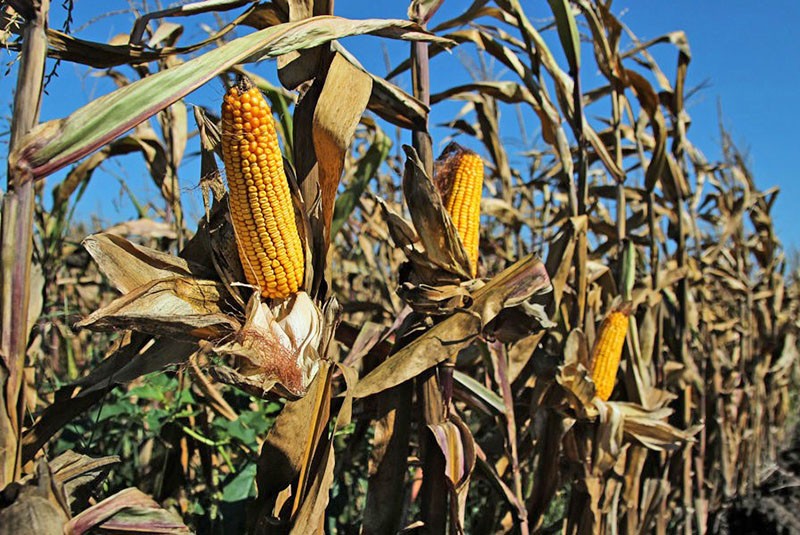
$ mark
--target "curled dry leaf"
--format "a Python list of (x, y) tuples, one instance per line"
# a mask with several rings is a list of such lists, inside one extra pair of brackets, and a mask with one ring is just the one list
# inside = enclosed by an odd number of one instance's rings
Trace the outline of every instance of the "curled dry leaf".
[(685, 444), (695, 442), (693, 437), (702, 429), (703, 425), (697, 425), (685, 430), (679, 429), (669, 424), (667, 420), (673, 411), (667, 408), (650, 411), (639, 405), (632, 403), (614, 402), (607, 403), (616, 407), (624, 417), (624, 430), (626, 438), (637, 442), (651, 450), (660, 451), (673, 451)]
[(468, 290), (461, 285), (449, 285), (433, 286), (422, 283), (416, 286), (408, 282), (403, 282), (397, 290), (399, 296), (416, 312), (434, 315), (449, 315), (459, 309), (468, 307), (472, 304), (473, 299)]
[[(374, 199), (380, 207), (388, 227), (390, 236), (396, 247), (406, 250), (414, 247), (417, 242), (419, 242), (420, 238), (411, 222), (407, 220), (387, 205), (383, 199), (376, 197)], [(416, 253), (421, 253), (422, 249), (417, 249)], [(425, 258), (424, 254), (420, 254), (420, 258)], [(431, 269), (435, 268), (431, 263)]]
[(153, 281), (143, 285), (115, 300), (78, 323), (77, 327), (98, 330), (130, 329), (158, 336), (172, 336), (184, 339), (212, 339), (219, 338), (237, 330), (239, 325), (235, 318), (222, 313), (224, 286), (218, 282), (182, 277), (174, 277)]
[(56, 480), (64, 485), (64, 491), (73, 509), (80, 503), (88, 503), (88, 499), (96, 484), (103, 480), (111, 468), (121, 461), (117, 455), (98, 458), (93, 458), (68, 450), (48, 463)]
[(48, 463), (43, 457), (37, 461), (34, 473), (12, 484), (4, 490), (4, 497), (10, 498), (11, 503), (0, 510), (0, 534), (33, 533), (47, 535), (58, 535), (65, 534), (78, 535), (96, 530), (110, 532), (168, 534), (186, 534), (191, 532), (176, 515), (162, 508), (154, 499), (135, 488), (128, 488), (79, 512), (75, 517), (71, 517), (70, 506), (74, 508), (85, 502), (88, 495), (83, 491), (79, 496), (78, 491), (94, 490), (94, 484), (105, 475), (112, 465), (119, 462), (119, 458), (112, 456), (95, 459), (68, 451)]
[[(657, 451), (669, 451), (677, 449), (687, 442), (694, 442), (693, 437), (702, 427), (696, 426), (686, 430), (679, 429), (666, 422), (673, 410), (666, 408), (648, 409), (636, 403), (624, 402), (606, 402), (596, 396), (594, 385), (591, 381), (589, 371), (572, 356), (572, 363), (560, 366), (555, 379), (563, 391), (565, 402), (578, 419), (592, 420), (612, 409), (619, 413), (625, 438), (630, 441), (635, 442), (649, 449)], [(575, 346), (580, 344), (572, 343), (567, 346)]]
[[(502, 342), (513, 342), (539, 329), (548, 328), (553, 325), (541, 307), (549, 300), (552, 288), (549, 276), (543, 263), (534, 256), (529, 256), (497, 276), (492, 282), (502, 281), (504, 292), (493, 292), (485, 301), (480, 312), (483, 323), (482, 333), (488, 337), (495, 337)], [(533, 258), (523, 277), (511, 272), (513, 267)], [(509, 325), (516, 322), (516, 325)]]
[(402, 128), (413, 129), (425, 129), (427, 124), (429, 108), (418, 99), (410, 95), (389, 81), (391, 77), (379, 77), (367, 71), (358, 61), (343, 45), (340, 41), (333, 41), (331, 49), (349, 61), (352, 65), (361, 70), (369, 77), (372, 83), (371, 93), (369, 96), (368, 109), (390, 123)]
[(476, 461), (476, 448), (475, 441), (467, 425), (455, 414), (450, 414), (448, 420), (437, 424), (429, 424), (428, 428), (431, 432), (445, 459), (445, 472), (450, 499), (450, 506), (451, 510), (450, 521), (454, 528), (456, 533), (464, 533), (466, 502), (471, 477)]
[(490, 320), (486, 322), (483, 333), (486, 337), (506, 343), (512, 343), (520, 340), (532, 334), (531, 325), (538, 325), (542, 329), (548, 329), (557, 325), (550, 320), (545, 308), (552, 297), (552, 287), (549, 283), (549, 279), (542, 265), (540, 270), (532, 275), (532, 278), (539, 281), (540, 289), (532, 294), (521, 298), (512, 297), (504, 303), (503, 308)]
[(68, 522), (64, 527), (64, 533), (68, 533), (78, 535), (96, 530), (108, 532), (170, 534), (186, 534), (191, 533), (178, 516), (162, 507), (152, 498), (135, 488), (127, 488), (85, 510)]
[(214, 274), (206, 266), (147, 247), (135, 244), (120, 236), (105, 232), (88, 236), (82, 244), (95, 261), (101, 271), (115, 288), (121, 292), (126, 293), (155, 280), (179, 276), (193, 276), (207, 278)]
[(603, 403), (597, 398), (594, 399), (598, 410), (598, 422), (593, 443), (594, 449), (592, 463), (592, 471), (596, 476), (600, 476), (613, 468), (619, 457), (626, 447), (623, 443), (624, 416), (615, 405)]
[(562, 387), (565, 400), (570, 408), (581, 418), (592, 418), (596, 416), (597, 412), (596, 408), (593, 403), (596, 396), (594, 384), (591, 380), (589, 370), (582, 364), (576, 361), (569, 363), (559, 367), (556, 376), (557, 383)]

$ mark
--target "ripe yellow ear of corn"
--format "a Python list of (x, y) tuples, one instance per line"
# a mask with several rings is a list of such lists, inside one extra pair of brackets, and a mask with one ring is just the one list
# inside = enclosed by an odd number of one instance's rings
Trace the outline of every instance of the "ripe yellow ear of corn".
[(591, 375), (596, 387), (596, 395), (604, 401), (609, 399), (614, 388), (617, 373), (628, 328), (629, 309), (611, 311), (603, 321), (592, 351), (591, 360)]
[(222, 106), (222, 151), (230, 193), (230, 209), (237, 240), (239, 254), (248, 283), (259, 288), (264, 298), (285, 298), (299, 290), (304, 276), (304, 253), (296, 222), (293, 204), (270, 108), (260, 91), (247, 78), (243, 78), (225, 94)]
[(437, 162), (436, 182), (444, 201), (445, 206), (457, 230), (470, 263), (471, 276), (476, 276), (479, 252), (480, 206), (484, 176), (484, 168), (482, 160), (476, 153), (465, 149), (454, 143), (450, 143), (445, 149)]

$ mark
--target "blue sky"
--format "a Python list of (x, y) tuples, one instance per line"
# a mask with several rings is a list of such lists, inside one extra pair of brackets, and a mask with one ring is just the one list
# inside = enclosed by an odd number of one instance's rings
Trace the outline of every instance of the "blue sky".
[(800, 247), (800, 227), (797, 218), (800, 183), (797, 179), (797, 150), (796, 125), (800, 119), (800, 103), (795, 95), (800, 81), (800, 39), (796, 33), (800, 23), (800, 2), (796, 0), (765, 0), (761, 2), (737, 0), (628, 0), (614, 2), (614, 11), (642, 38), (652, 38), (667, 30), (681, 29), (687, 32), (693, 55), (688, 72), (688, 87), (707, 81), (711, 84), (686, 104), (693, 121), (689, 136), (710, 159), (718, 155), (719, 138), (717, 104), (721, 106), (723, 120), (739, 146), (748, 150), (756, 182), (763, 189), (776, 184), (781, 190), (773, 214), (779, 236), (787, 249)]
[[(735, 0), (617, 0), (611, 8), (642, 40), (680, 29), (687, 33), (693, 56), (689, 67), (687, 88), (707, 82), (708, 86), (686, 103), (693, 122), (688, 136), (711, 160), (719, 156), (718, 103), (723, 111), (722, 117), (737, 143), (748, 151), (757, 183), (762, 189), (776, 184), (782, 191), (773, 213), (779, 235), (787, 249), (800, 247), (800, 226), (794, 222), (795, 199), (800, 195), (800, 186), (794, 178), (794, 124), (800, 117), (800, 105), (794, 95), (800, 79), (800, 41), (792, 34), (800, 24), (800, 0), (766, 0), (762, 2)], [(157, 192), (143, 170), (137, 155), (111, 161), (94, 179), (78, 209), (83, 214), (94, 214), (108, 225), (132, 216), (132, 204), (120, 191), (119, 181), (125, 180), (142, 199), (157, 197)], [(60, 67), (61, 76), (49, 86), (42, 114), (43, 120), (61, 117), (89, 100), (113, 89), (106, 78), (95, 76), (86, 68), (65, 64)], [(105, 2), (75, 2), (73, 30), (83, 27), (77, 36), (106, 42), (118, 33), (129, 33), (134, 17), (126, 11), (129, 3), (120, 0)], [(408, 44), (370, 37), (350, 38), (342, 41), (373, 73), (385, 74), (384, 52), (394, 66), (408, 54)], [(340, 0), (335, 4), (338, 15), (354, 18), (381, 17), (405, 18), (406, 1)], [(462, 65), (465, 55), (458, 53), (435, 58), (432, 64), (433, 89), (470, 80)], [(180, 171), (189, 214), (200, 215), (199, 197), (195, 187), (198, 177), (198, 158), (188, 157)], [(223, 87), (211, 84), (187, 97), (187, 103), (215, 107)], [(16, 68), (0, 80), (0, 114), (9, 115)], [(671, 75), (677, 53), (669, 44), (654, 48), (657, 61)], [(530, 17), (538, 23), (551, 15), (545, 0), (524, 0)], [(450, 17), (470, 3), (465, 0), (447, 0), (432, 24)], [(504, 138), (510, 152), (522, 149), (516, 124), (506, 117), (509, 132)], [(458, 103), (434, 107), (432, 124), (443, 122), (459, 109)], [(52, 7), (52, 25), (59, 28), (65, 16), (58, 1)], [(196, 27), (182, 35), (181, 43), (195, 42), (204, 36)], [(274, 65), (266, 64), (255, 68), (258, 73), (273, 79)], [(525, 126), (528, 136), (536, 135), (535, 123)], [(581, 52), (588, 61), (592, 52), (585, 43)], [(584, 73), (584, 84), (590, 86), (592, 73)], [(111, 13), (90, 26), (87, 21)], [(559, 48), (551, 31), (552, 50)]]

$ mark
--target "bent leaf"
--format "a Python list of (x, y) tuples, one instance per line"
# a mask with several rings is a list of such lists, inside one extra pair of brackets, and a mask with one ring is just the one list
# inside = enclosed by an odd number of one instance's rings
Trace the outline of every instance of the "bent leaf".
[[(534, 295), (550, 284), (549, 278), (540, 276), (544, 269), (540, 260), (535, 255), (529, 255), (508, 268), (474, 293), (472, 306), (449, 317), (390, 357), (357, 383), (354, 389), (354, 397), (362, 398), (395, 386), (448, 359), (472, 343), (483, 330), (484, 326), (497, 316), (510, 303), (514, 304)], [(531, 324), (529, 330), (534, 331), (539, 325)]]
[(369, 19), (357, 21), (330, 16), (321, 16), (270, 27), (229, 42), (222, 46), (177, 66), (142, 79), (92, 101), (66, 118), (43, 123), (34, 128), (9, 157), (9, 167), (20, 169), (23, 175), (34, 179), (44, 177), (82, 158), (184, 97), (220, 73), (238, 64), (281, 55), (295, 50), (312, 48), (336, 39), (354, 35), (371, 34), (400, 39), (450, 42), (425, 32), (417, 25), (409, 21)]

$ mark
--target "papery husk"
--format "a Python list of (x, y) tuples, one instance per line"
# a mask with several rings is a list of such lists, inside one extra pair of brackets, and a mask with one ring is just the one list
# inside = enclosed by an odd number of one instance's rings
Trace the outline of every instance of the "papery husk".
[(682, 430), (669, 424), (668, 420), (673, 411), (665, 407), (648, 409), (638, 404), (629, 402), (606, 402), (597, 397), (588, 371), (581, 363), (573, 362), (559, 367), (556, 379), (562, 390), (564, 404), (562, 408), (579, 420), (594, 421), (604, 411), (612, 410), (619, 413), (622, 420), (622, 427), (626, 441), (634, 442), (654, 451), (667, 451), (676, 449), (687, 443), (695, 442), (693, 437), (703, 426), (695, 426), (686, 430)]
[(326, 320), (322, 311), (305, 292), (299, 292), (271, 308), (254, 294), (247, 306), (247, 317), (244, 325), (235, 335), (233, 340), (216, 346), (213, 351), (222, 357), (234, 357), (233, 367), (218, 366), (212, 367), (212, 374), (221, 381), (233, 385), (259, 397), (264, 397), (269, 393), (282, 397), (296, 399), (304, 395), (319, 370), (320, 348), (324, 343), (323, 337), (329, 329), (325, 329)]

